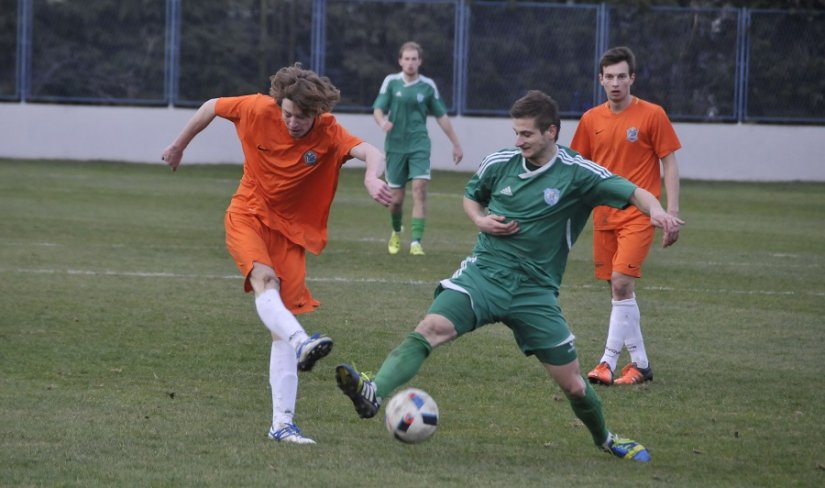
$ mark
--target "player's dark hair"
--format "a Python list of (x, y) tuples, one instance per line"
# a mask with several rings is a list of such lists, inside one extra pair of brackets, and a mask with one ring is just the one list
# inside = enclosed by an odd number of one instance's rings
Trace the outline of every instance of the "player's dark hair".
[(314, 116), (331, 111), (341, 97), (340, 92), (327, 77), (323, 77), (310, 70), (303, 69), (301, 63), (296, 63), (292, 66), (281, 68), (276, 74), (270, 77), (271, 85), (269, 93), (280, 106), (283, 99), (287, 98), (297, 105), (305, 115)]
[(602, 56), (599, 64), (600, 70), (600, 74), (603, 74), (605, 67), (614, 65), (623, 61), (627, 62), (629, 69), (629, 75), (634, 75), (636, 71), (636, 61), (634, 53), (629, 47), (623, 46), (608, 49)]
[(560, 121), (558, 104), (553, 98), (539, 90), (529, 90), (526, 95), (516, 101), (513, 105), (510, 111), (510, 116), (515, 119), (533, 118), (538, 129), (542, 132), (547, 131), (551, 125), (555, 125), (557, 129), (555, 140), (558, 140), (558, 136), (560, 131)]

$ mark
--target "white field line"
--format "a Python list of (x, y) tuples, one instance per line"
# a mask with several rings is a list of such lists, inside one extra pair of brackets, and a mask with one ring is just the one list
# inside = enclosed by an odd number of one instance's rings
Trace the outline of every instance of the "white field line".
[[(92, 276), (106, 276), (140, 278), (158, 278), (204, 280), (241, 280), (241, 275), (209, 275), (163, 272), (99, 270), (60, 269), (4, 268), (0, 268), (0, 274), (58, 274)], [(810, 290), (803, 293), (792, 291), (760, 290), (740, 290), (721, 288), (679, 288), (659, 286), (642, 286), (641, 289), (646, 291), (675, 292), (686, 292), (710, 294), (720, 294), (766, 296), (794, 296), (798, 295), (807, 296), (825, 297), (825, 291)], [(379, 284), (410, 286), (423, 286), (434, 287), (437, 282), (429, 280), (416, 280), (373, 278), (351, 278), (331, 276), (325, 277), (307, 277), (308, 282)], [(562, 289), (603, 289), (602, 284), (562, 285)]]
[[(787, 269), (794, 268), (801, 268), (808, 269), (821, 267), (819, 263), (801, 262), (797, 263), (784, 261), (790, 259), (804, 259), (800, 255), (788, 253), (769, 253), (766, 257), (778, 259), (774, 262), (761, 261), (757, 262), (751, 261), (737, 262), (725, 261), (727, 262), (667, 259), (666, 262), (678, 265), (687, 264), (711, 267), (757, 267), (761, 268), (774, 267), (779, 267)], [(24, 241), (16, 241), (0, 238), (0, 246), (15, 247), (19, 246), (34, 247), (62, 247), (63, 244), (45, 241), (34, 242)], [(341, 239), (341, 237), (333, 238), (337, 242), (386, 243), (387, 238), (378, 236), (366, 237)], [(121, 248), (128, 247), (124, 244), (102, 244), (97, 247), (110, 248)], [(327, 248), (324, 253), (327, 255), (346, 252), (336, 248)], [(192, 245), (178, 246), (163, 246), (164, 249), (175, 249), (182, 248), (193, 249)], [(570, 260), (579, 261), (590, 260), (589, 256), (580, 257), (571, 255)], [(427, 240), (432, 243), (443, 244), (448, 242), (435, 237)], [(200, 246), (193, 246), (201, 249), (211, 249), (223, 243), (214, 245)], [(96, 247), (95, 243), (84, 244), (84, 247)]]

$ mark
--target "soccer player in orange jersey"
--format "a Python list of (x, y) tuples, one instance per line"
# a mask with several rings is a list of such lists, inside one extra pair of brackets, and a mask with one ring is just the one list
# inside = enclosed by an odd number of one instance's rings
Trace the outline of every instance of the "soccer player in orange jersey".
[(186, 124), (175, 141), (164, 150), (162, 158), (174, 171), (180, 165), (184, 151), (193, 138), (219, 116), (234, 123), (244, 155), (244, 174), (225, 214), (226, 245), (244, 278), (244, 291), (254, 291), (257, 313), (272, 335), (269, 373), (273, 406), (272, 424), (268, 436), (275, 441), (312, 445), (313, 440), (305, 436), (293, 421), (298, 385), (297, 370), (310, 371), (316, 362), (331, 351), (333, 343), (329, 337), (318, 333), (309, 336), (294, 316), (314, 310), (321, 303), (312, 297), (305, 283), (306, 267), (305, 252), (320, 253), (327, 243), (327, 221), (342, 166), (348, 159), (355, 158), (366, 162), (365, 186), (370, 196), (386, 208), (393, 197), (388, 186), (381, 178), (385, 169), (384, 155), (379, 149), (350, 134), (329, 112), (340, 99), (340, 93), (330, 80), (296, 64), (279, 70), (272, 78), (269, 96), (258, 94), (207, 100)]
[[(583, 156), (600, 164), (612, 172), (626, 178), (659, 198), (663, 178), (667, 197), (667, 213), (679, 217), (679, 172), (675, 152), (681, 144), (663, 108), (634, 96), (629, 92), (637, 74), (634, 53), (628, 47), (616, 47), (605, 52), (601, 58), (599, 80), (608, 98), (607, 102), (588, 110), (582, 117), (570, 145)], [(594, 227), (593, 250), (596, 278), (610, 282), (612, 294), (612, 308), (604, 354), (599, 363), (588, 375), (590, 383), (613, 384), (635, 384), (652, 380), (653, 374), (645, 348), (640, 323), (640, 313), (635, 294), (635, 280), (641, 277), (641, 269), (654, 238), (654, 229), (647, 217), (633, 207), (623, 210), (597, 206), (593, 214)], [(627, 348), (631, 359), (614, 382), (614, 374), (622, 347)], [(664, 233), (662, 243), (665, 248), (676, 242), (679, 236), (679, 225)]]

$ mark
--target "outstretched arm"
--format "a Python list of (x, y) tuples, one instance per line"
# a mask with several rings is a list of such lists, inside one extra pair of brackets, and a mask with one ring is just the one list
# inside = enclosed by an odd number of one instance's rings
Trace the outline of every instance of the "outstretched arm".
[(202, 104), (190, 120), (186, 124), (174, 142), (163, 151), (161, 159), (175, 171), (181, 163), (183, 152), (194, 137), (210, 124), (216, 116), (215, 107), (217, 99), (210, 99)]
[(381, 179), (384, 173), (386, 164), (384, 154), (374, 146), (363, 141), (362, 143), (352, 148), (349, 154), (355, 158), (364, 161), (366, 165), (364, 184), (368, 192), (373, 199), (384, 206), (388, 206), (392, 200), (392, 193), (385, 181)]
[(663, 241), (663, 247), (667, 247), (673, 244), (677, 239), (680, 226), (686, 224), (683, 220), (666, 212), (661, 205), (657, 198), (649, 192), (641, 188), (636, 188), (631, 197), (630, 202), (646, 215), (650, 216), (651, 224), (662, 229), (664, 234)]
[(436, 118), (438, 124), (449, 139), (453, 145), (453, 160), (456, 165), (463, 159), (463, 152), (458, 138), (447, 115)]
[(519, 231), (518, 221), (512, 220), (505, 222), (507, 217), (488, 213), (485, 208), (480, 203), (468, 198), (465, 196), (463, 200), (463, 208), (468, 216), (478, 228), (480, 232), (500, 236), (505, 236), (514, 234)]

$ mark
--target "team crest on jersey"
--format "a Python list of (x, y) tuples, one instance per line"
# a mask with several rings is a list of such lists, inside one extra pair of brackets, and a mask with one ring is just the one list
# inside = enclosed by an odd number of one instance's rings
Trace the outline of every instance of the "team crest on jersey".
[(544, 201), (550, 206), (552, 206), (559, 202), (560, 196), (560, 191), (555, 188), (546, 188), (544, 191)]
[(638, 129), (634, 127), (630, 127), (632, 128), (628, 128), (626, 134), (626, 138), (628, 142), (636, 142), (638, 139)]
[(317, 162), (317, 154), (313, 151), (309, 151), (305, 153), (304, 152), (303, 159), (306, 165), (311, 166), (316, 164)]
[(424, 101), (424, 94), (420, 93), (419, 92), (416, 96), (417, 102), (419, 103), (423, 103)]

